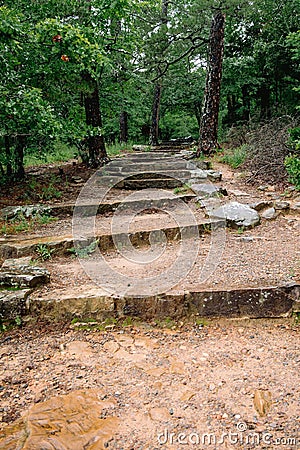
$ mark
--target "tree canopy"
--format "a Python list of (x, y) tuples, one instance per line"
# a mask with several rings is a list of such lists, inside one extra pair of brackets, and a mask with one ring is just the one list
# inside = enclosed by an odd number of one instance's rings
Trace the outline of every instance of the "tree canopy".
[(284, 113), (295, 114), (299, 103), (299, 67), (300, 41), (299, 22), (300, 0), (259, 0), (255, 2), (192, 0), (149, 0), (145, 1), (131, 0), (67, 0), (33, 2), (8, 0), (0, 4), (0, 93), (0, 171), (9, 177), (21, 177), (24, 173), (23, 161), (24, 153), (48, 153), (56, 142), (64, 142), (75, 147), (86, 164), (97, 166), (106, 161), (105, 144), (118, 140), (148, 143), (154, 117), (156, 121), (156, 141), (191, 135), (198, 140), (205, 101), (205, 80), (210, 67), (208, 56), (212, 20), (218, 11), (225, 17), (224, 46), (219, 112), (217, 120), (222, 131), (233, 126), (266, 120)]

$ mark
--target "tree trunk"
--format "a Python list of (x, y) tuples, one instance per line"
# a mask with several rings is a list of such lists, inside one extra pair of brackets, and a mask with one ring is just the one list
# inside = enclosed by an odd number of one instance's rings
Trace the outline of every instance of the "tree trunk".
[(209, 154), (219, 147), (217, 139), (220, 98), (224, 44), (225, 15), (220, 11), (215, 14), (212, 20), (210, 35), (208, 58), (208, 63), (205, 93), (204, 104), (200, 129), (199, 145), (196, 156), (200, 156), (200, 153)]
[(162, 87), (160, 83), (157, 83), (155, 87), (154, 96), (153, 106), (152, 111), (152, 117), (150, 135), (150, 145), (156, 146), (159, 142), (159, 111), (160, 107), (161, 95)]
[(18, 135), (16, 139), (15, 156), (15, 176), (17, 180), (23, 179), (25, 177), (24, 160), (24, 151), (26, 144), (26, 136), (22, 135)]
[(235, 95), (228, 95), (227, 98), (227, 107), (228, 111), (227, 116), (227, 122), (229, 126), (233, 126), (236, 122), (237, 118), (236, 111), (237, 108), (236, 99)]
[[(97, 84), (88, 74), (89, 81), (92, 85), (94, 89), (91, 93), (85, 96), (84, 102), (86, 118), (86, 124), (96, 128), (102, 128), (102, 120), (100, 108), (99, 96), (99, 92)], [(106, 150), (105, 145), (104, 139), (102, 134), (97, 134), (89, 136), (84, 140), (87, 146), (89, 156), (88, 161), (88, 165), (95, 168), (99, 167), (109, 160)]]
[[(150, 134), (150, 145), (155, 146), (159, 144), (159, 114), (161, 98), (162, 88), (162, 84), (159, 77), (154, 89), (154, 97), (152, 111), (152, 116)], [(160, 25), (161, 29), (167, 31), (168, 17), (168, 12), (169, 0), (162, 0), (161, 7), (161, 18)], [(158, 68), (157, 73), (160, 78), (161, 70), (162, 69)]]
[(8, 135), (6, 135), (4, 136), (5, 148), (5, 156), (6, 164), (5, 162), (6, 168), (6, 174), (8, 178), (11, 178), (13, 173), (11, 159), (12, 161), (11, 149), (10, 144), (10, 140)]
[(198, 125), (199, 130), (200, 129), (201, 123), (201, 102), (197, 100), (197, 101), (194, 102), (194, 110)]
[(120, 114), (120, 137), (119, 139), (120, 143), (127, 143), (128, 141), (128, 114), (126, 111), (122, 111)]
[(242, 92), (243, 110), (242, 119), (243, 121), (248, 123), (250, 119), (250, 100), (249, 89), (248, 85), (243, 85), (242, 88)]
[(270, 119), (271, 115), (270, 104), (270, 89), (268, 85), (267, 84), (263, 84), (260, 89), (259, 92), (261, 105), (260, 116), (260, 120), (266, 120)]

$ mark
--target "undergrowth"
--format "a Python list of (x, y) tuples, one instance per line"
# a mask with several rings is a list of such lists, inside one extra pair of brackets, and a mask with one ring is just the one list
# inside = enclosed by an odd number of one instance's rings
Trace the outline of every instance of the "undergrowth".
[(57, 220), (57, 219), (47, 214), (36, 214), (28, 218), (20, 211), (13, 219), (8, 219), (0, 221), (0, 235), (17, 234), (26, 231), (30, 231), (34, 230), (37, 226), (42, 225), (46, 225), (52, 222)]

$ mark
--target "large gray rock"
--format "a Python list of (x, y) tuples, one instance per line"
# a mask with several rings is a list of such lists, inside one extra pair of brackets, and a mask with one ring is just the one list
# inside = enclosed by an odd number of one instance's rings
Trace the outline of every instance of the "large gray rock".
[(213, 218), (225, 219), (229, 226), (238, 227), (250, 228), (258, 225), (260, 221), (260, 217), (258, 213), (247, 205), (242, 204), (238, 202), (231, 202), (227, 204), (216, 209), (211, 211), (209, 215)]
[(44, 268), (30, 265), (31, 257), (25, 258), (10, 259), (5, 261), (2, 266), (0, 270), (0, 286), (17, 288), (21, 289), (26, 288), (35, 288), (41, 285), (46, 284), (50, 282), (50, 274), (48, 270)]

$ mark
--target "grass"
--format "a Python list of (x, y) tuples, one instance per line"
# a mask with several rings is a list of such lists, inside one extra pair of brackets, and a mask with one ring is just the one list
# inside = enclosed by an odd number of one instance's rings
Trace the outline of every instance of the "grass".
[(244, 162), (247, 156), (247, 152), (248, 148), (247, 145), (242, 145), (242, 146), (224, 151), (224, 155), (220, 158), (220, 161), (226, 164), (227, 164), (234, 169), (235, 169), (241, 166)]
[(173, 193), (176, 194), (184, 194), (190, 191), (191, 191), (191, 187), (187, 184), (185, 184), (181, 187), (178, 187), (174, 188)]
[(0, 222), (0, 235), (15, 234), (26, 231), (30, 231), (34, 229), (39, 225), (46, 225), (52, 222), (57, 220), (56, 218), (52, 217), (47, 214), (38, 214), (34, 215), (27, 219), (22, 212), (17, 214), (17, 216), (12, 219), (8, 219)]
[(112, 157), (114, 156), (118, 156), (122, 153), (127, 152), (132, 152), (132, 148), (133, 144), (130, 142), (125, 144), (126, 143), (121, 144), (121, 143), (107, 145), (106, 148), (108, 156)]
[(76, 147), (71, 146), (58, 142), (57, 142), (54, 147), (53, 151), (42, 154), (29, 154), (25, 155), (24, 162), (25, 167), (41, 165), (45, 164), (61, 162), (68, 161), (73, 158), (77, 156), (77, 151)]

